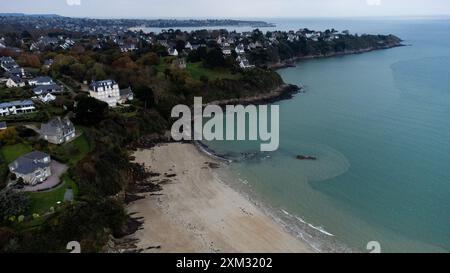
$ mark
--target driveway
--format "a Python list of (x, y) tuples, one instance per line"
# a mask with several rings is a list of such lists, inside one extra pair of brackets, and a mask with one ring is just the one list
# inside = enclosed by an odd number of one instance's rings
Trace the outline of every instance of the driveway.
[(33, 192), (42, 191), (54, 188), (55, 187), (60, 184), (60, 179), (61, 175), (65, 173), (67, 171), (68, 167), (65, 165), (54, 160), (53, 159), (50, 166), (52, 174), (52, 175), (43, 182), (39, 184), (32, 186), (25, 186), (22, 191)]

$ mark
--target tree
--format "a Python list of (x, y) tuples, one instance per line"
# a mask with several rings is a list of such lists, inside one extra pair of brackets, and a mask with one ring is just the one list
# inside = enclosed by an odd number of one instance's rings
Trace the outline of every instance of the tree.
[(150, 88), (146, 86), (140, 86), (133, 89), (133, 90), (136, 97), (137, 98), (143, 102), (144, 102), (145, 107), (147, 108), (154, 105), (154, 97), (153, 90)]
[(75, 109), (74, 108), (75, 118), (75, 122), (85, 125), (97, 125), (101, 121), (106, 118), (108, 111), (108, 104), (91, 97), (83, 96), (79, 100)]
[(181, 53), (184, 49), (186, 44), (185, 41), (181, 40), (177, 40), (176, 42), (176, 46), (175, 46), (178, 52)]
[(9, 217), (19, 215), (25, 213), (30, 207), (30, 202), (28, 196), (24, 193), (15, 191), (9, 188), (0, 191), (0, 221), (7, 219)]
[(148, 66), (155, 65), (159, 64), (160, 61), (158, 56), (156, 53), (152, 52), (151, 52), (144, 55), (137, 61), (139, 65), (146, 65)]
[(17, 143), (19, 138), (17, 130), (13, 127), (11, 127), (4, 130), (0, 131), (0, 143), (2, 143), (4, 145), (12, 145)]
[(22, 53), (19, 57), (18, 59), (18, 63), (22, 66), (27, 67), (39, 68), (41, 67), (41, 63), (37, 55), (34, 55), (26, 53)]
[(207, 67), (211, 68), (220, 67), (224, 67), (226, 63), (225, 60), (225, 59), (220, 49), (216, 48), (214, 48), (208, 52), (205, 59), (204, 64)]

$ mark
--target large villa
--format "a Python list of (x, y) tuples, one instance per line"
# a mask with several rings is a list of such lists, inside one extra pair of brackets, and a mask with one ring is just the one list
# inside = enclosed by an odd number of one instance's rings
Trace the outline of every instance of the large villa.
[(70, 119), (66, 117), (63, 118), (59, 117), (55, 117), (48, 122), (41, 125), (40, 135), (44, 139), (53, 144), (62, 144), (70, 141), (74, 139), (76, 135), (76, 131), (74, 126)]
[(97, 99), (98, 100), (105, 102), (111, 107), (116, 107), (120, 99), (120, 91), (119, 86), (117, 82), (109, 79), (110, 80), (98, 81), (94, 81), (90, 84), (89, 91), (90, 96)]
[(33, 151), (17, 159), (10, 164), (9, 167), (10, 172), (15, 174), (18, 178), (22, 178), (25, 183), (31, 185), (35, 185), (44, 181), (52, 175), (50, 166), (51, 162), (51, 159), (49, 155), (45, 153), (37, 151)]

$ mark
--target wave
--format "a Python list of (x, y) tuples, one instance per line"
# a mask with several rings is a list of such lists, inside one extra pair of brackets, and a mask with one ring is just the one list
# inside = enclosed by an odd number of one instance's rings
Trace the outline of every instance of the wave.
[(194, 145), (203, 153), (212, 158), (220, 161), (224, 161), (228, 163), (232, 163), (233, 161), (230, 159), (225, 157), (225, 156), (218, 154), (213, 150), (210, 148), (205, 144), (200, 141), (193, 141)]
[(287, 210), (281, 209), (282, 212), (286, 215), (290, 217), (294, 218), (298, 221), (309, 226), (311, 228), (320, 232), (321, 233), (331, 237), (332, 237), (336, 236), (326, 231), (323, 227), (315, 226), (311, 224), (306, 222), (306, 221), (301, 218), (297, 216), (295, 216), (286, 211)]

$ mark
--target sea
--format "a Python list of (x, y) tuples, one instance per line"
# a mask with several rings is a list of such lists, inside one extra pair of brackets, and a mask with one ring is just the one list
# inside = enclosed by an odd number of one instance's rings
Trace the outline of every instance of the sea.
[[(234, 185), (270, 212), (292, 232), (309, 243), (316, 251), (335, 252), (349, 251), (362, 252), (450, 252), (450, 17), (386, 17), (382, 18), (316, 18), (262, 19), (277, 26), (272, 29), (295, 30), (306, 27), (315, 30), (336, 29), (361, 34), (394, 34), (403, 39), (406, 46), (361, 54), (320, 59), (302, 60), (296, 66), (278, 70), (285, 82), (302, 86), (305, 92), (289, 100), (277, 102), (280, 107), (280, 147), (276, 152), (264, 153), (259, 151), (259, 143), (248, 141), (220, 141), (204, 142), (215, 152), (232, 160), (227, 168), (235, 176)], [(315, 156), (317, 160), (297, 160), (296, 155)], [(239, 31), (246, 31), (250, 28), (233, 28)]]

